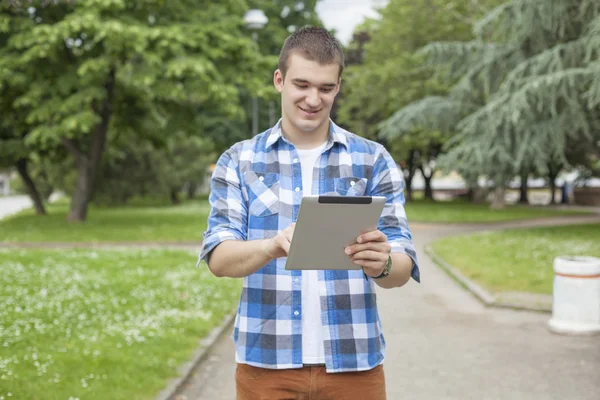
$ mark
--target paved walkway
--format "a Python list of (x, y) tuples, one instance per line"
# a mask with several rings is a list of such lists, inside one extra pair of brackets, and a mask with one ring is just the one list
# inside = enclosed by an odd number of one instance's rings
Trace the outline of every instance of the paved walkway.
[(21, 195), (16, 196), (0, 197), (0, 219), (16, 213), (24, 209), (31, 207), (32, 203), (29, 196)]
[[(7, 197), (0, 196), (0, 219), (4, 218), (19, 212), (25, 209), (29, 208), (33, 206), (33, 204), (29, 196), (25, 195), (15, 195), (13, 196), (5, 196)], [(49, 201), (53, 202), (63, 196), (59, 193), (53, 193), (50, 197)]]
[[(420, 257), (422, 281), (420, 285), (412, 281), (403, 288), (394, 290), (378, 290), (378, 300), (387, 347), (385, 366), (388, 396), (390, 400), (403, 399), (448, 399), (533, 400), (560, 399), (595, 400), (600, 398), (600, 337), (569, 337), (552, 334), (547, 328), (548, 314), (498, 309), (486, 308), (433, 264), (423, 251), (425, 245), (440, 237), (479, 230), (577, 223), (581, 222), (600, 223), (600, 218), (566, 218), (531, 221), (507, 222), (491, 226), (471, 224), (467, 225), (437, 225), (415, 224), (411, 226)], [(234, 377), (235, 372), (234, 349), (229, 336), (225, 336), (215, 346), (205, 362), (198, 367), (176, 396), (175, 400), (231, 400), (235, 398)]]

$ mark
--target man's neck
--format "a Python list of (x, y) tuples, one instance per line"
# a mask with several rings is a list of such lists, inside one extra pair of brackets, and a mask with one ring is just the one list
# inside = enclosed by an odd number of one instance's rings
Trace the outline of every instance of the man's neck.
[(283, 119), (281, 125), (282, 132), (286, 139), (298, 149), (311, 149), (320, 146), (328, 140), (330, 125), (329, 127), (330, 121), (328, 120), (317, 129), (311, 132), (304, 132), (294, 127), (285, 119)]

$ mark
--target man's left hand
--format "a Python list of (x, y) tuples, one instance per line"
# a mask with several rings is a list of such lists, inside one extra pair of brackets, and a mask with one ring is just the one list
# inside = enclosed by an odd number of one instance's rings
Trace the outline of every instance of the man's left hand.
[(382, 273), (390, 255), (391, 249), (387, 236), (379, 230), (375, 230), (361, 235), (357, 239), (357, 244), (349, 246), (345, 249), (346, 254), (349, 255), (354, 263), (361, 266), (365, 274), (372, 277), (377, 277)]

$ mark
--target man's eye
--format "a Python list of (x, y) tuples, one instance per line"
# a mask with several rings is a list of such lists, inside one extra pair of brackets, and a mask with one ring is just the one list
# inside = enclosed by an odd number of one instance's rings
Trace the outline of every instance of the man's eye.
[(309, 87), (306, 85), (296, 85), (296, 87), (298, 87), (300, 89), (305, 89)]
[(321, 91), (325, 93), (328, 93), (332, 91), (334, 89), (330, 88), (322, 88)]

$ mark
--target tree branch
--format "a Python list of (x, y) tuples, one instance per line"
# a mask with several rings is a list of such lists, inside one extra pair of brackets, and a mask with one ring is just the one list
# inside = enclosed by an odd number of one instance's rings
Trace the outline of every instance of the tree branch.
[(73, 156), (77, 159), (81, 161), (87, 162), (88, 160), (86, 155), (80, 150), (77, 147), (71, 139), (67, 138), (62, 138), (62, 142), (65, 146), (69, 152), (71, 152)]

